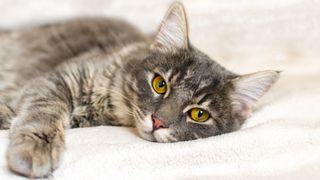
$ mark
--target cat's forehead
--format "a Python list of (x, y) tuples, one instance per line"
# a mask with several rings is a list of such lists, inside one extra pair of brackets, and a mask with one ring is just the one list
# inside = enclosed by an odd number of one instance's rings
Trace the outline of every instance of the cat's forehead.
[(220, 66), (208, 57), (201, 53), (192, 53), (188, 52), (180, 54), (170, 55), (156, 54), (151, 57), (147, 64), (152, 72), (162, 75), (169, 83), (171, 88), (183, 90), (184, 92), (193, 96), (199, 94), (204, 93), (200, 91), (209, 91), (224, 83), (227, 72)]
[(152, 69), (156, 69), (165, 72), (171, 71), (189, 75), (192, 76), (194, 72), (199, 71), (207, 72), (209, 68), (210, 70), (209, 64), (211, 63), (209, 58), (203, 58), (195, 53), (189, 52), (180, 52), (182, 53), (171, 54), (155, 53), (150, 56), (147, 61), (147, 66)]

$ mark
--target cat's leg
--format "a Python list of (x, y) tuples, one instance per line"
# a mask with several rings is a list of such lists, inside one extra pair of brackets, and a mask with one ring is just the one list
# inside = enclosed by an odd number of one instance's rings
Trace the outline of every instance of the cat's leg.
[(17, 113), (17, 115), (13, 120), (9, 136), (9, 144), (7, 152), (7, 162), (10, 170), (18, 174), (33, 178), (34, 177), (48, 177), (54, 169), (58, 166), (61, 155), (65, 147), (64, 130), (68, 126), (71, 108), (70, 91), (64, 82), (55, 77), (50, 77), (37, 80), (34, 83), (27, 87), (21, 99), (21, 105)]
[(6, 105), (4, 105), (0, 104), (0, 130), (9, 129), (11, 124), (11, 120), (14, 116), (15, 114), (13, 110), (9, 107)]

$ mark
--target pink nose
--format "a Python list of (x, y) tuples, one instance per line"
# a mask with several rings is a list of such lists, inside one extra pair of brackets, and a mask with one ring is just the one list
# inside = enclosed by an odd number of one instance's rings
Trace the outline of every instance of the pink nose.
[(164, 128), (165, 126), (164, 122), (163, 121), (160, 117), (153, 115), (152, 114), (153, 127), (153, 131), (157, 130), (161, 128)]

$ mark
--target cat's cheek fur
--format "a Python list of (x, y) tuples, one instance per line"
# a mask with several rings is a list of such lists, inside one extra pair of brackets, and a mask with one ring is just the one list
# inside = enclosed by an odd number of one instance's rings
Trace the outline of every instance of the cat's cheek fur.
[(150, 113), (141, 119), (135, 119), (135, 125), (139, 135), (142, 138), (149, 141), (156, 141), (153, 135), (152, 134), (153, 126)]

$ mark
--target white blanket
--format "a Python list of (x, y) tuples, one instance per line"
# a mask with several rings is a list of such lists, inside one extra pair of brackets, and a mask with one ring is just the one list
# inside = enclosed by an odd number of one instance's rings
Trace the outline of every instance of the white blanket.
[[(284, 70), (279, 81), (260, 102), (252, 116), (246, 123), (241, 130), (231, 133), (205, 139), (168, 144), (154, 143), (140, 139), (132, 128), (116, 127), (99, 127), (67, 130), (67, 149), (60, 166), (52, 175), (56, 180), (85, 179), (228, 179), (260, 179), (320, 179), (320, 60), (320, 4), (315, 1), (289, 0), (285, 1), (269, 0), (254, 0), (232, 1), (210, 0), (196, 1), (184, 0), (189, 20), (191, 41), (197, 46), (226, 67), (238, 73), (243, 73), (265, 69), (275, 69)], [(116, 16), (124, 18), (140, 27), (143, 31), (150, 32), (155, 30), (170, 1), (144, 0), (127, 1), (123, 0), (86, 0), (79, 1), (73, 0), (31, 0), (27, 1), (13, 0), (0, 0), (0, 27), (7, 28), (68, 18), (76, 16), (95, 15), (100, 15)], [(24, 179), (7, 171), (5, 159), (8, 131), (0, 131), (0, 180)]]

